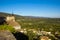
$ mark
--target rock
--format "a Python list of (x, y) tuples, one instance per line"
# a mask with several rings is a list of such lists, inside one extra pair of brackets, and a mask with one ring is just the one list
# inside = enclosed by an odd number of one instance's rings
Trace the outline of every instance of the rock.
[(4, 24), (5, 22), (6, 24), (5, 17), (2, 16), (2, 18), (0, 15), (0, 25)]
[(0, 31), (0, 40), (16, 40), (16, 39), (10, 31), (5, 31), (7, 30), (3, 31)]

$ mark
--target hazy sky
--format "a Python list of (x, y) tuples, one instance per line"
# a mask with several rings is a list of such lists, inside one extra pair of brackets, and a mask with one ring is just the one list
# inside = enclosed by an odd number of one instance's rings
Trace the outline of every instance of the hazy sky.
[(3, 12), (12, 13), (12, 9), (14, 13), (17, 14), (25, 16), (34, 16), (47, 17), (60, 17), (60, 0), (0, 0), (0, 12)]

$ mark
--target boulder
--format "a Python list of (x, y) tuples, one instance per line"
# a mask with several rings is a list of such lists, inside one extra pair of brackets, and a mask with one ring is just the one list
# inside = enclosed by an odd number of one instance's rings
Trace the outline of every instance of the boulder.
[(16, 40), (16, 39), (10, 31), (3, 30), (5, 31), (0, 31), (0, 40)]

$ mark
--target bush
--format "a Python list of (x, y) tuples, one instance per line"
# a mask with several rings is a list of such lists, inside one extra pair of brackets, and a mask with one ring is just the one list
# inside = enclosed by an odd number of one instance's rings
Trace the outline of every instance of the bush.
[(14, 33), (15, 31), (15, 30), (12, 26), (8, 25), (0, 25), (0, 30), (8, 30)]

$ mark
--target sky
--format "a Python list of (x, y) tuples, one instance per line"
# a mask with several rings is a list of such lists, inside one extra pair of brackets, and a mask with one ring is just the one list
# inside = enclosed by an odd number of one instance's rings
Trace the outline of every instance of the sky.
[(31, 16), (44, 17), (49, 17), (56, 18), (60, 18), (60, 0), (0, 0), (0, 12), (12, 13), (12, 10), (14, 14), (16, 14), (24, 16)]

